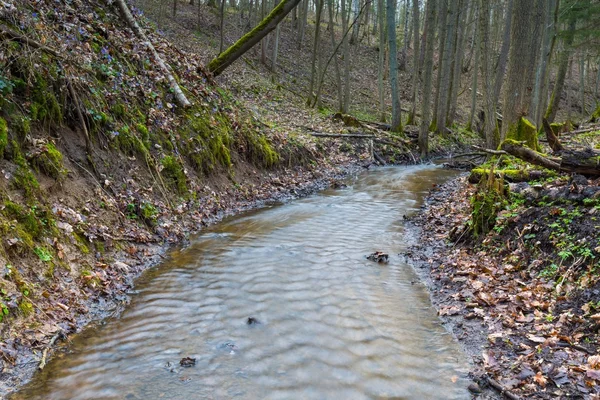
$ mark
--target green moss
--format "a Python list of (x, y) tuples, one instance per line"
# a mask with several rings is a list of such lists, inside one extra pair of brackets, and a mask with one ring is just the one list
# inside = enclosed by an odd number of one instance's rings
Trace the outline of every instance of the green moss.
[(53, 143), (49, 141), (44, 147), (42, 152), (38, 155), (31, 159), (31, 163), (37, 172), (41, 172), (55, 179), (61, 179), (66, 176), (67, 172), (63, 165), (63, 156)]
[(39, 183), (30, 168), (29, 165), (25, 159), (20, 153), (18, 149), (18, 145), (14, 140), (12, 144), (17, 153), (15, 158), (15, 162), (17, 165), (17, 169), (14, 175), (12, 184), (15, 189), (23, 190), (27, 198), (30, 199), (34, 198), (39, 192)]
[(185, 194), (187, 191), (187, 185), (186, 178), (183, 167), (177, 158), (173, 156), (166, 156), (161, 160), (161, 164), (163, 168), (161, 172), (167, 184), (172, 188), (176, 190), (180, 194)]
[(125, 125), (126, 126), (121, 127), (114, 138), (114, 144), (116, 148), (120, 150), (124, 153), (129, 155), (133, 155), (137, 154), (144, 155), (148, 153), (148, 149), (144, 143), (139, 139), (135, 133), (130, 130), (129, 126)]
[(25, 299), (23, 299), (19, 304), (18, 306), (19, 310), (24, 317), (26, 317), (32, 314), (33, 314), (34, 310), (33, 304), (29, 301)]
[(252, 162), (261, 166), (268, 168), (278, 163), (280, 159), (280, 155), (273, 147), (265, 135), (256, 133), (247, 133), (248, 145), (248, 151), (250, 159)]
[(476, 237), (482, 234), (485, 234), (493, 228), (496, 222), (497, 214), (504, 206), (506, 203), (507, 194), (504, 185), (504, 181), (502, 178), (498, 179), (493, 172), (488, 174), (487, 179), (482, 179), (478, 186), (477, 191), (471, 199), (472, 210), (471, 217), (471, 228), (473, 233)]
[(232, 167), (230, 148), (233, 142), (232, 138), (230, 134), (231, 124), (229, 120), (219, 113), (210, 115), (203, 110), (195, 108), (190, 111), (187, 117), (188, 124), (181, 131), (184, 141), (184, 151), (197, 171), (207, 173), (211, 172), (218, 164), (227, 168)]
[(536, 128), (530, 121), (523, 117), (521, 117), (517, 123), (510, 126), (507, 132), (506, 140), (514, 140), (518, 142), (524, 142), (532, 149), (537, 151), (541, 151), (538, 141)]
[(75, 240), (75, 243), (79, 250), (84, 254), (89, 254), (90, 251), (88, 245), (89, 243), (86, 238), (82, 235), (76, 232), (73, 232), (73, 236)]
[(269, 13), (269, 15), (265, 18), (253, 29), (240, 38), (237, 42), (211, 61), (207, 66), (207, 69), (215, 75), (217, 75), (221, 73), (227, 65), (225, 63), (230, 57), (231, 55), (236, 53), (243, 47), (261, 31), (272, 21), (285, 11), (285, 6), (290, 0), (282, 1)]
[(8, 132), (7, 125), (6, 121), (2, 118), (0, 116), (0, 159), (4, 157), (4, 151), (8, 144)]
[(52, 88), (41, 74), (37, 73), (33, 85), (32, 96), (32, 100), (29, 111), (30, 111), (30, 116), (33, 121), (41, 122), (49, 126), (55, 124), (61, 124), (63, 119), (61, 106)]
[(126, 117), (127, 113), (127, 109), (124, 103), (120, 101), (117, 101), (116, 103), (112, 105), (111, 110), (111, 114), (115, 117), (119, 118), (123, 118)]
[(593, 122), (592, 123), (597, 121), (600, 120), (600, 105), (599, 103), (597, 107), (595, 110), (592, 114), (590, 118), (589, 122)]

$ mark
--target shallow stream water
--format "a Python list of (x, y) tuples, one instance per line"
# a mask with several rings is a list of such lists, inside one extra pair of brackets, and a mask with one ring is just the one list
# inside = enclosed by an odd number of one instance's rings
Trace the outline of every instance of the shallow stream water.
[[(131, 303), (121, 318), (87, 330), (74, 338), (69, 354), (56, 357), (15, 398), (20, 399), (332, 399), (469, 399), (466, 360), (452, 336), (443, 328), (412, 266), (400, 255), (416, 239), (415, 232), (404, 227), (403, 216), (416, 212), (432, 185), (441, 183), (456, 174), (434, 166), (381, 168), (361, 174), (344, 189), (328, 190), (304, 199), (255, 211), (223, 221), (193, 239), (190, 247), (172, 252), (163, 264), (146, 272), (139, 280)], [(390, 264), (378, 264), (367, 260), (365, 256), (379, 250), (390, 254)], [(183, 357), (196, 358), (196, 365), (185, 369), (178, 364)], [(254, 318), (260, 323), (248, 325), (248, 317)]]

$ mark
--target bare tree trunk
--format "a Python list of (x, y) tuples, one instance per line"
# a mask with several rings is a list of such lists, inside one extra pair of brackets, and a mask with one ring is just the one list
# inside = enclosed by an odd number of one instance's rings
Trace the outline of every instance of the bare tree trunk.
[(504, 98), (503, 111), (503, 120), (500, 140), (502, 141), (506, 138), (508, 133), (515, 130), (520, 118), (528, 115), (532, 96), (532, 82), (533, 66), (529, 65), (530, 56), (535, 50), (531, 48), (532, 6), (530, 0), (514, 0), (514, 6), (510, 37), (511, 45), (509, 53), (508, 71), (506, 80), (507, 82)]
[(580, 85), (581, 107), (581, 113), (583, 117), (587, 114), (585, 100), (585, 52), (584, 50), (580, 56), (579, 74), (580, 76)]
[(386, 13), (388, 30), (389, 55), (390, 79), (392, 102), (392, 114), (391, 131), (396, 132), (401, 132), (401, 109), (398, 91), (398, 75), (397, 54), (396, 31), (396, 0), (386, 0)]
[[(338, 109), (340, 112), (343, 108), (343, 90), (341, 77), (341, 73), (338, 58), (335, 53), (333, 54), (334, 60), (334, 64), (338, 95)], [(331, 39), (332, 47), (335, 51), (336, 47), (335, 40), (334, 17), (333, 8), (333, 0), (328, 0), (329, 18), (331, 26)], [(326, 73), (322, 70), (322, 74)]]
[(405, 71), (406, 69), (407, 48), (408, 44), (408, 25), (410, 10), (408, 4), (408, 0), (405, 0), (404, 5), (404, 11), (403, 40), (403, 46), (401, 51), (400, 62), (398, 67), (400, 71)]
[(309, 106), (311, 104), (314, 96), (314, 83), (318, 73), (317, 70), (317, 59), (319, 51), (320, 40), (321, 22), (322, 8), (323, 10), (324, 0), (315, 0), (317, 9), (316, 10), (316, 14), (315, 31), (311, 61), (311, 73), (309, 89), (308, 102)]
[(448, 100), (450, 92), (450, 81), (452, 74), (452, 59), (454, 54), (454, 50), (456, 25), (456, 16), (459, 0), (454, 0), (450, 2), (446, 19), (445, 38), (443, 55), (438, 73), (441, 77), (439, 80), (440, 84), (437, 90), (438, 94), (438, 103), (436, 107), (437, 112), (436, 117), (436, 125), (438, 133), (445, 133)]
[(277, 65), (278, 52), (280, 36), (280, 31), (281, 23), (277, 25), (275, 32), (275, 36), (272, 54), (272, 59), (271, 69), (274, 73), (276, 71)]
[(384, 0), (378, 0), (377, 5), (378, 10), (379, 30), (379, 42), (378, 65), (378, 87), (379, 97), (380, 119), (381, 123), (386, 121), (385, 108), (384, 85), (383, 80), (385, 64), (385, 25)]
[(293, 8), (297, 6), (300, 0), (282, 0), (271, 12), (268, 16), (261, 21), (256, 27), (246, 34), (224, 52), (214, 59), (207, 65), (207, 69), (216, 76), (223, 72), (226, 68), (259, 42), (278, 25)]
[(419, 63), (420, 43), (419, 32), (420, 28), (419, 4), (419, 0), (412, 0), (413, 14), (413, 29), (414, 33), (413, 35), (414, 39), (413, 46), (413, 61), (412, 82), (411, 109), (408, 118), (407, 125), (414, 123), (416, 114), (417, 102), (417, 98), (419, 86), (419, 80), (420, 72)]
[(562, 52), (559, 59), (559, 65), (556, 80), (549, 104), (544, 117), (551, 123), (554, 121), (559, 107), (567, 71), (569, 64), (571, 48), (570, 48), (573, 41), (573, 34), (576, 24), (576, 20), (572, 19), (569, 23), (567, 34)]
[(118, 6), (122, 15), (134, 33), (146, 46), (153, 56), (156, 63), (165, 75), (179, 105), (183, 107), (190, 107), (191, 105), (177, 82), (171, 72), (169, 68), (162, 59), (133, 16), (124, 0), (115, 0)]
[(458, 94), (461, 82), (462, 63), (464, 56), (464, 52), (466, 41), (466, 22), (470, 7), (472, 7), (469, 0), (463, 0), (456, 18), (457, 18), (455, 54), (454, 56), (452, 68), (452, 78), (450, 88), (450, 93), (448, 101), (446, 120), (446, 126), (450, 126), (453, 124), (456, 113)]
[(308, 13), (309, 0), (302, 0), (304, 1), (302, 9), (301, 16), (299, 31), (298, 38), (298, 49), (300, 50), (302, 47), (307, 23)]
[(221, 0), (220, 15), (220, 42), (219, 53), (220, 55), (223, 51), (224, 41), (224, 21), (225, 15), (224, 17), (225, 8), (225, 4), (226, 0)]
[(422, 106), (422, 118), (418, 140), (419, 148), (422, 159), (428, 154), (428, 146), (429, 126), (431, 122), (430, 109), (430, 105), (431, 101), (430, 97), (432, 85), (433, 63), (435, 24), (437, 0), (428, 0), (426, 14), (426, 27), (427, 27), (424, 56), (424, 82)]
[(555, 33), (555, 28), (554, 17), (556, 17), (558, 0), (549, 0), (549, 7), (545, 11), (543, 38), (542, 49), (539, 59), (537, 68), (531, 109), (533, 113), (533, 119), (537, 126), (541, 126), (543, 114), (543, 100), (546, 96), (546, 90), (548, 79), (548, 67), (552, 53), (552, 44)]
[[(473, 123), (474, 117), (477, 107), (477, 95), (478, 85), (480, 49), (479, 36), (476, 29), (473, 34), (474, 34), (474, 52), (475, 62), (473, 70), (472, 93), (471, 102), (471, 106), (469, 118), (466, 129), (472, 132), (473, 128)], [(472, 6), (474, 9), (478, 9), (478, 1), (475, 1)], [(478, 21), (475, 10), (474, 14), (477, 22)]]
[[(484, 107), (484, 135), (486, 142), (486, 147), (490, 149), (496, 149), (499, 144), (499, 136), (496, 115), (496, 103), (494, 102), (492, 80), (492, 73), (490, 63), (490, 36), (489, 32), (490, 16), (490, 6), (488, 0), (479, 0), (479, 33), (478, 37), (481, 71)], [(474, 71), (475, 75), (478, 72)]]
[[(343, 50), (344, 66), (344, 97), (342, 113), (348, 113), (350, 101), (350, 70), (351, 66), (349, 41), (347, 36), (345, 36), (342, 41)], [(342, 25), (342, 29), (344, 33), (348, 29), (348, 25), (350, 14), (350, 10), (346, 10), (346, 0), (341, 0)]]
[(507, 0), (507, 7), (503, 32), (503, 38), (502, 45), (496, 67), (496, 74), (494, 82), (492, 97), (494, 105), (498, 104), (507, 63), (508, 59), (511, 42), (511, 32), (513, 9), (515, 0)]
[(433, 122), (432, 125), (434, 131), (438, 131), (438, 122), (437, 118), (440, 101), (440, 94), (442, 75), (443, 77), (442, 70), (445, 58), (445, 52), (446, 48), (445, 44), (446, 40), (447, 24), (446, 25), (448, 10), (448, 0), (440, 0), (439, 9), (439, 13), (437, 17), (438, 21), (439, 37), (439, 57), (436, 81), (436, 90), (434, 100)]

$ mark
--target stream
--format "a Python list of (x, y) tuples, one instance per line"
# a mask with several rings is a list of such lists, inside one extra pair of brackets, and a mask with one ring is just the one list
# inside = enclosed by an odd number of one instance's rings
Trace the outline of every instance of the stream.
[[(172, 251), (164, 263), (147, 271), (137, 282), (132, 301), (121, 317), (88, 329), (74, 337), (67, 354), (58, 354), (14, 399), (310, 399), (469, 399), (466, 358), (451, 335), (445, 330), (430, 303), (428, 292), (404, 257), (399, 255), (417, 239), (416, 232), (405, 227), (403, 216), (417, 211), (431, 186), (456, 176), (456, 172), (433, 166), (386, 167), (362, 173), (342, 189), (329, 189), (311, 197), (229, 218), (196, 236), (188, 247)], [(390, 264), (376, 264), (364, 256), (379, 250), (390, 254)], [(196, 358), (196, 365), (185, 369), (179, 363), (183, 357)], [(250, 316), (258, 323), (247, 324)]]

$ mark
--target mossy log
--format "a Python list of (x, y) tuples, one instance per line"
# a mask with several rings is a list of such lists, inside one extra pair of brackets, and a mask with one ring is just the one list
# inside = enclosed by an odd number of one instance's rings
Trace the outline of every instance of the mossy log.
[(529, 148), (521, 145), (521, 143), (511, 140), (507, 140), (502, 143), (501, 148), (509, 154), (535, 165), (543, 166), (543, 167), (561, 172), (569, 172), (576, 173), (587, 176), (600, 176), (600, 153), (591, 149), (579, 150), (563, 150), (557, 154), (561, 158), (551, 158)]
[(562, 151), (564, 149), (553, 128), (546, 118), (543, 118), (542, 123), (543, 121), (543, 127), (546, 134), (547, 140), (549, 145), (554, 152)]
[(220, 74), (247, 51), (262, 40), (263, 38), (276, 28), (279, 23), (285, 18), (287, 14), (299, 4), (301, 0), (282, 0), (271, 12), (268, 16), (263, 19), (254, 29), (244, 35), (235, 43), (216, 57), (207, 65), (207, 69), (215, 76)]
[[(553, 174), (552, 172), (540, 170), (531, 170), (510, 169), (506, 170), (495, 170), (494, 173), (496, 178), (503, 178), (505, 181), (513, 183), (526, 182), (536, 180), (550, 178)], [(479, 183), (483, 179), (487, 179), (488, 174), (490, 173), (490, 169), (482, 168), (475, 168), (472, 169), (468, 179), (469, 182), (475, 184)]]
[(592, 114), (588, 122), (593, 123), (598, 122), (600, 119), (600, 103)]

